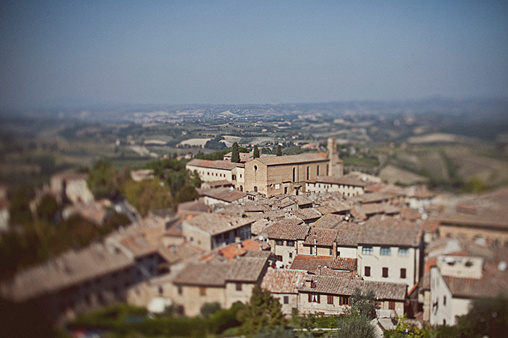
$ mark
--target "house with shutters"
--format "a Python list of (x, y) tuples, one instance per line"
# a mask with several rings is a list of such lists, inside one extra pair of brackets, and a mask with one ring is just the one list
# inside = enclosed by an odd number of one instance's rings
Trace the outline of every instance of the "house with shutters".
[(291, 266), (293, 259), (299, 254), (299, 250), (309, 231), (310, 227), (303, 224), (281, 223), (276, 223), (268, 228), (268, 239), (278, 267), (287, 267)]
[(258, 252), (253, 254), (249, 253), (231, 260), (215, 259), (193, 262), (185, 266), (172, 280), (164, 295), (172, 300), (182, 314), (191, 317), (199, 315), (204, 304), (218, 302), (223, 309), (229, 308), (236, 302), (248, 303), (255, 285), (260, 285), (267, 268), (269, 252)]
[(317, 312), (329, 315), (335, 315), (345, 313), (351, 305), (351, 296), (358, 288), (363, 294), (372, 289), (376, 298), (376, 308), (382, 310), (388, 310), (393, 311), (394, 317), (404, 315), (404, 304), (407, 292), (405, 284), (382, 282), (367, 281), (349, 277), (314, 275), (307, 275), (304, 282), (298, 288), (298, 309), (300, 313), (313, 313)]
[(358, 274), (368, 281), (382, 281), (394, 283), (402, 283), (411, 288), (420, 281), (422, 259), (421, 255), (423, 251), (423, 236), (420, 225), (416, 223), (390, 217), (377, 216), (366, 222), (362, 227), (361, 234), (358, 239), (357, 255), (358, 261)]

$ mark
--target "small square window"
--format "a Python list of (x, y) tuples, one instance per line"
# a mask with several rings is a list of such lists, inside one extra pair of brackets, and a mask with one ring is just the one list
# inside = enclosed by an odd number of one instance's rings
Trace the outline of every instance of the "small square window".
[(283, 303), (285, 304), (289, 304), (289, 296), (284, 296), (283, 299)]
[(362, 249), (362, 254), (367, 255), (372, 255), (373, 253), (373, 247), (369, 246), (364, 246)]
[(380, 251), (380, 255), (390, 256), (391, 254), (391, 248), (389, 247), (381, 247)]
[(236, 283), (236, 291), (242, 291), (242, 284), (240, 283)]
[(283, 240), (276, 240), (276, 245), (282, 246), (283, 244)]
[(398, 251), (398, 256), (409, 256), (409, 249), (407, 248), (399, 248)]

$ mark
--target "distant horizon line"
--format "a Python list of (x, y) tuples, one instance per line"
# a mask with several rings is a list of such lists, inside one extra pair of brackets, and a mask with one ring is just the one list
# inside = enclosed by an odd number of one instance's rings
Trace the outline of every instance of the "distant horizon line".
[(297, 105), (315, 105), (338, 104), (365, 103), (389, 103), (394, 104), (413, 103), (431, 101), (454, 101), (458, 102), (477, 101), (508, 101), (508, 96), (482, 96), (456, 97), (435, 95), (421, 98), (395, 99), (355, 99), (339, 100), (319, 101), (297, 102), (280, 102), (276, 103), (272, 102), (259, 103), (150, 103), (146, 102), (132, 103), (114, 103), (108, 102), (84, 104), (66, 104), (42, 105), (39, 107), (6, 107), (0, 108), (0, 113), (7, 112), (35, 112), (60, 110), (77, 111), (99, 109), (131, 109), (135, 107), (147, 107), (154, 106), (177, 107), (200, 106), (270, 106)]

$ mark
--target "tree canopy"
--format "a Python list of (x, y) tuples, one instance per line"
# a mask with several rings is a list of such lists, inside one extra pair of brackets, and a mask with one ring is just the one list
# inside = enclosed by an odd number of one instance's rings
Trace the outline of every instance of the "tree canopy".
[(238, 163), (240, 162), (239, 151), (239, 146), (237, 142), (234, 142), (232, 146), (231, 162)]
[(247, 335), (252, 335), (264, 329), (268, 329), (285, 325), (286, 321), (282, 312), (282, 307), (278, 299), (274, 298), (268, 290), (263, 290), (258, 286), (254, 286), (249, 303), (242, 309), (238, 313), (238, 320), (242, 323), (241, 332)]
[(260, 153), (257, 145), (254, 146), (253, 155), (254, 160), (255, 158), (259, 158), (260, 157)]

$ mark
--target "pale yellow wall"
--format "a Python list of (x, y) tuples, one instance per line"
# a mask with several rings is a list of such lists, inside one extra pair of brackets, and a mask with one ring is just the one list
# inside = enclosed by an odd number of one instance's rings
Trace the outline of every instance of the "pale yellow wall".
[[(294, 259), (298, 253), (297, 247), (299, 242), (295, 241), (295, 246), (287, 246), (287, 241), (283, 239), (283, 245), (276, 245), (276, 241), (274, 240), (270, 240), (269, 243), (270, 244), (272, 253), (276, 256), (281, 254), (283, 261), (282, 259), (282, 264), (287, 267), (290, 267)], [(290, 252), (292, 255), (292, 257), (289, 257)]]
[(249, 301), (252, 294), (252, 291), (255, 285), (254, 283), (241, 283), (242, 290), (238, 291), (236, 289), (236, 282), (227, 282), (225, 290), (225, 308), (230, 308), (234, 303), (239, 301), (245, 304)]
[(508, 245), (508, 232), (506, 231), (495, 230), (483, 228), (474, 228), (455, 226), (445, 226), (441, 225), (439, 228), (439, 237), (442, 238), (450, 237), (463, 238), (473, 241), (477, 238), (482, 238), (486, 240), (487, 244), (491, 244), (497, 241), (500, 246), (504, 245)]
[[(419, 249), (409, 247), (409, 256), (398, 256), (398, 247), (391, 246), (391, 256), (380, 255), (381, 246), (373, 246), (373, 255), (362, 254), (362, 250), (363, 246), (359, 245), (357, 253), (358, 257), (358, 272), (365, 280), (398, 283), (403, 283), (407, 285), (410, 290), (419, 280), (418, 272), (419, 262)], [(382, 277), (382, 267), (388, 267), (388, 278)], [(365, 266), (370, 266), (371, 270), (371, 276), (369, 277), (365, 276)], [(406, 268), (406, 278), (400, 278), (400, 268)]]
[(182, 224), (182, 233), (184, 237), (187, 241), (196, 245), (205, 250), (212, 250), (211, 238), (210, 234), (199, 228), (191, 225), (184, 221)]
[(181, 286), (181, 294), (178, 293), (178, 286), (175, 286), (175, 291), (172, 300), (178, 305), (182, 305), (184, 308), (184, 314), (187, 316), (192, 317), (200, 315), (200, 310), (204, 304), (218, 302), (222, 308), (226, 308), (225, 287), (205, 287), (206, 291), (205, 295), (200, 295), (200, 287), (196, 286)]

